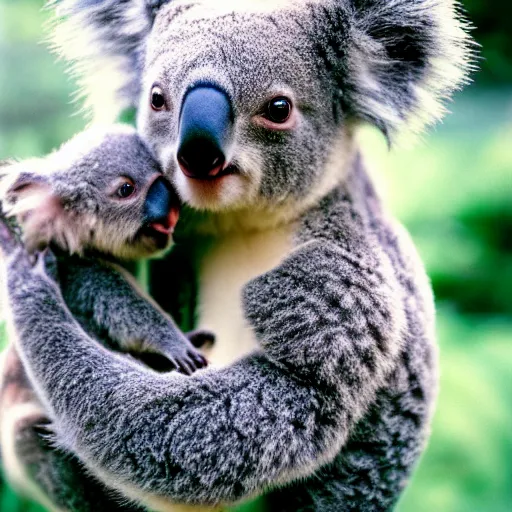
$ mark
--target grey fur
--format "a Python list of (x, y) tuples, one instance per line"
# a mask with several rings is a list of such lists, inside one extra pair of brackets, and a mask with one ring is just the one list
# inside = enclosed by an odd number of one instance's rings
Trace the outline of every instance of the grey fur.
[[(105, 509), (111, 512), (141, 512), (140, 508), (131, 506), (96, 479), (83, 473), (83, 467), (79, 459), (66, 451), (55, 448), (50, 439), (50, 432), (45, 412), (40, 408), (39, 399), (35, 394), (14, 346), (10, 345), (3, 353), (2, 382), (2, 390), (0, 397), (2, 412), (2, 430), (10, 429), (16, 440), (14, 456), (20, 461), (24, 470), (14, 481), (16, 488), (25, 490), (30, 481), (36, 482), (50, 502), (58, 506), (62, 505), (68, 510), (80, 510), (84, 512), (97, 512)], [(4, 452), (4, 466), (10, 462)], [(17, 419), (9, 425), (11, 416)], [(36, 493), (35, 499), (42, 497)], [(7, 472), (8, 478), (13, 476)]]
[[(362, 169), (356, 166), (345, 186), (329, 195), (304, 218), (299, 248), (281, 266), (247, 285), (244, 306), (264, 349), (223, 370), (206, 370), (189, 378), (153, 374), (90, 343), (64, 305), (58, 289), (43, 273), (41, 263), (33, 269), (20, 249), (9, 258), (7, 268), (9, 301), (22, 355), (54, 422), (57, 438), (99, 475), (114, 475), (118, 487), (129, 486), (180, 501), (211, 504), (235, 501), (277, 484), (283, 485), (319, 471), (291, 493), (295, 500), (276, 501), (276, 510), (388, 510), (395, 502), (424, 443), (435, 387), (435, 360), (430, 329), (432, 318), (431, 297), (420, 294), (422, 275), (418, 280), (399, 241), (386, 221)], [(37, 333), (50, 324), (51, 330), (43, 346)], [(310, 508), (293, 505), (302, 499)]]
[[(166, 314), (149, 299), (113, 258), (141, 258), (160, 253), (168, 247), (172, 236), (156, 239), (144, 230), (144, 207), (148, 190), (152, 182), (161, 175), (158, 165), (140, 140), (134, 129), (119, 124), (106, 130), (90, 129), (81, 133), (44, 159), (34, 159), (4, 168), (3, 207), (7, 213), (16, 217), (22, 228), (25, 246), (32, 250), (49, 245), (56, 247), (59, 255), (56, 273), (68, 308), (90, 335), (115, 349), (134, 353), (158, 364), (190, 373), (207, 363)], [(116, 194), (116, 189), (129, 178), (135, 187), (133, 198), (121, 199)], [(212, 338), (208, 333), (191, 334), (192, 340)]]
[[(245, 61), (254, 74), (267, 61), (269, 52), (276, 51), (268, 64), (282, 56), (278, 51), (302, 49), (301, 62), (311, 72), (323, 71), (330, 84), (323, 91), (332, 107), (341, 111), (344, 116), (374, 123), (391, 138), (401, 131), (420, 130), (424, 125), (436, 121), (443, 113), (442, 103), (465, 82), (474, 54), (457, 0), (291, 0), (277, 3), (275, 8), (253, 16), (263, 2), (238, 2), (230, 8), (237, 12), (232, 19), (229, 7), (222, 15), (205, 16), (214, 22), (217, 34), (221, 34), (221, 26), (239, 27), (236, 36), (239, 49), (247, 50), (247, 40), (258, 49), (256, 61), (251, 56)], [(183, 26), (179, 18), (191, 11), (197, 23), (217, 2), (182, 0), (155, 2), (159, 10), (154, 20), (155, 9), (148, 0), (138, 0), (85, 2), (81, 0), (61, 0), (58, 11), (66, 20), (58, 26), (56, 49), (77, 65), (79, 75), (85, 77), (87, 87), (100, 89), (110, 99), (109, 84), (102, 80), (104, 74), (117, 66), (125, 73), (119, 85), (123, 93), (117, 95), (119, 109), (129, 105), (137, 106), (147, 76), (148, 64), (156, 53), (171, 52), (177, 57), (185, 58), (190, 48), (181, 48), (181, 41), (190, 41), (189, 35), (180, 33)], [(184, 27), (201, 35), (201, 48), (215, 49), (216, 44), (201, 27)], [(86, 43), (74, 44), (73, 33), (85, 29)], [(224, 57), (239, 66), (241, 62), (224, 50)], [(202, 62), (209, 64), (213, 53), (206, 51)], [(157, 39), (159, 48), (146, 49), (152, 40)], [(272, 65), (272, 71), (277, 74), (278, 69)], [(270, 70), (267, 65), (263, 79)]]
[[(19, 348), (33, 383), (51, 414), (58, 442), (77, 457), (108, 486), (150, 506), (167, 500), (198, 504), (226, 504), (267, 493), (269, 507), (276, 511), (383, 511), (393, 508), (425, 444), (436, 390), (436, 360), (432, 296), (423, 269), (408, 238), (383, 209), (356, 150), (353, 133), (359, 122), (370, 121), (390, 137), (419, 128), (441, 116), (441, 101), (463, 83), (471, 56), (469, 41), (454, 3), (449, 0), (338, 0), (255, 2), (174, 1), (160, 7), (148, 36), (134, 39), (144, 57), (126, 71), (125, 84), (140, 83), (140, 98), (135, 91), (129, 101), (139, 103), (138, 130), (187, 204), (189, 217), (180, 224), (180, 247), (190, 263), (198, 260), (197, 238), (217, 239), (288, 225), (292, 233), (291, 248), (278, 266), (246, 283), (243, 289), (244, 318), (257, 338), (260, 349), (225, 368), (205, 370), (187, 378), (177, 374), (159, 376), (89, 342), (65, 306), (57, 286), (45, 275), (41, 262), (34, 269), (19, 249), (8, 259), (8, 295)], [(240, 171), (217, 185), (223, 194), (209, 195), (182, 177), (176, 160), (180, 107), (188, 88), (208, 81), (229, 94), (236, 120), (228, 156)], [(133, 54), (119, 34), (120, 24), (107, 22), (111, 2), (99, 1), (70, 20), (109, 37), (121, 56)], [(280, 131), (265, 124), (265, 103), (275, 94), (291, 97), (297, 119), (292, 128)], [(151, 88), (156, 82), (166, 96), (167, 109), (155, 112), (149, 108)], [(135, 0), (118, 3), (116, 13), (135, 14), (144, 2)], [(41, 346), (34, 334), (44, 325), (52, 325), (51, 342)], [(182, 282), (178, 291), (191, 288), (191, 282)], [(99, 45), (93, 49), (101, 54), (109, 49)], [(75, 56), (84, 63), (82, 46)], [(167, 275), (161, 265), (157, 281)], [(103, 9), (103, 22), (95, 15)], [(171, 293), (159, 290), (165, 300)]]

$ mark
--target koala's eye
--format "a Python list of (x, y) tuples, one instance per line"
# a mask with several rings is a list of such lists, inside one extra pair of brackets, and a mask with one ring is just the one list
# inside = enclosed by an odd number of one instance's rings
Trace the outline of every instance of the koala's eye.
[(291, 101), (284, 97), (277, 97), (269, 101), (266, 108), (266, 117), (271, 121), (278, 124), (285, 123), (289, 118), (291, 114), (292, 108)]
[(165, 97), (161, 88), (157, 86), (153, 86), (151, 93), (151, 106), (153, 110), (158, 111), (163, 110), (166, 106)]
[(135, 188), (134, 184), (128, 181), (125, 181), (117, 190), (117, 196), (124, 199), (129, 197), (135, 192)]
[(256, 125), (265, 129), (272, 133), (283, 132), (283, 133), (290, 132), (296, 127), (300, 117), (300, 110), (294, 107), (291, 99), (283, 95), (276, 95), (261, 106), (258, 112), (252, 118), (252, 122)]

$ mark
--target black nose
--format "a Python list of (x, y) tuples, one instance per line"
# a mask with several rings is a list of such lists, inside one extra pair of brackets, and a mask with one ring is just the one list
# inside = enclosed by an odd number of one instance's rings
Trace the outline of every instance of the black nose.
[(233, 125), (233, 114), (230, 101), (226, 93), (218, 88), (209, 85), (196, 87), (188, 92), (183, 102), (181, 113), (179, 139), (179, 145), (177, 154), (178, 162), (184, 174), (192, 178), (203, 179), (215, 177), (222, 169), (225, 163), (225, 149), (230, 139)]
[(164, 222), (166, 221), (172, 208), (173, 208), (175, 199), (175, 194), (170, 184), (162, 177), (158, 177), (150, 187), (147, 194), (143, 212), (145, 224), (150, 224)]

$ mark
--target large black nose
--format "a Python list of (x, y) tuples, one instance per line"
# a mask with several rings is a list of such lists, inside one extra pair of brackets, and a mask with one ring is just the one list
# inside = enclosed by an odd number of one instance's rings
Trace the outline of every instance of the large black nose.
[(225, 92), (213, 86), (198, 86), (190, 90), (185, 97), (181, 111), (179, 135), (179, 145), (177, 154), (178, 162), (182, 170), (187, 176), (199, 179), (206, 179), (214, 177), (221, 171), (225, 163), (225, 151), (230, 139), (233, 125), (233, 114), (230, 100)]
[(158, 177), (150, 187), (147, 194), (143, 212), (145, 224), (162, 223), (167, 221), (170, 212), (175, 205), (176, 197), (171, 185), (162, 177)]

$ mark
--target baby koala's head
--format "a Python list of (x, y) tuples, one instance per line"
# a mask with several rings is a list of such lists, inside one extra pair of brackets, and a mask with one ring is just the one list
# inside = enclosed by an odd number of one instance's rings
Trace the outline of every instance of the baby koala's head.
[(94, 128), (82, 132), (47, 157), (2, 165), (0, 169), (0, 197), (4, 214), (15, 218), (22, 229), (24, 242), (28, 250), (34, 250), (52, 243), (70, 253), (82, 254), (91, 251), (112, 255), (117, 258), (128, 259), (147, 257), (168, 248), (172, 239), (172, 233), (179, 217), (179, 200), (173, 188), (163, 176), (158, 165), (132, 128), (124, 125), (114, 125), (105, 130)]

